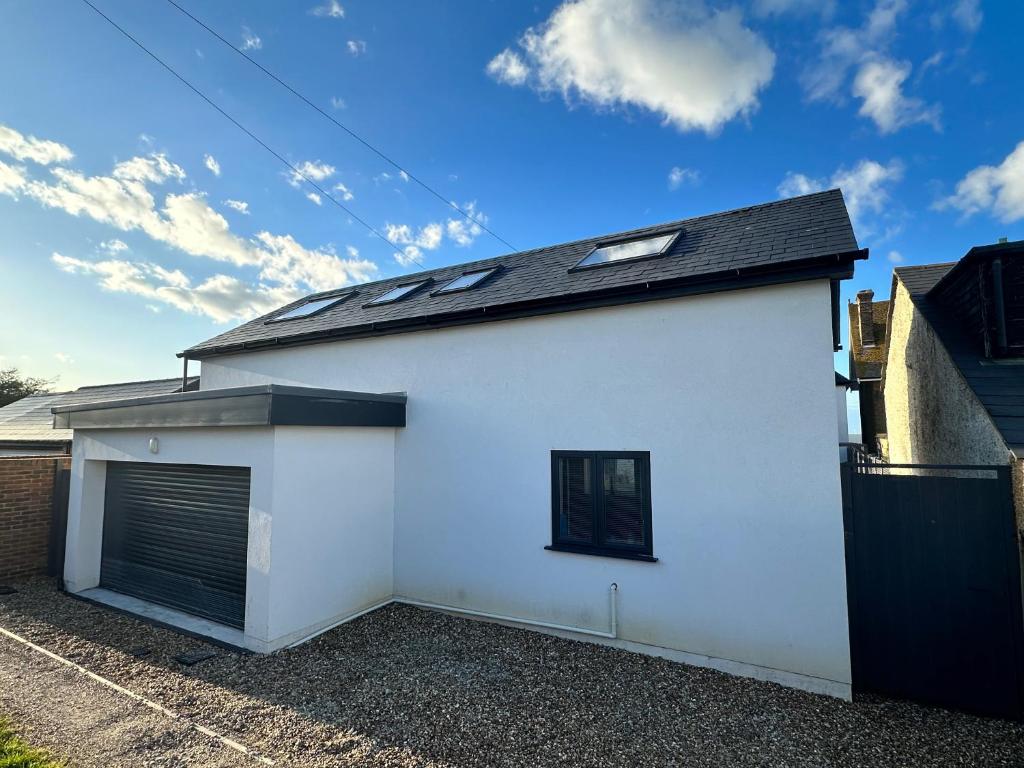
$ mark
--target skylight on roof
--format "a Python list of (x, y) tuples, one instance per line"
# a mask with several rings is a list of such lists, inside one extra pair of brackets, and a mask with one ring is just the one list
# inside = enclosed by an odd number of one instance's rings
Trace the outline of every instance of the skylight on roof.
[(470, 289), (476, 286), (496, 272), (497, 266), (492, 268), (465, 273), (451, 281), (435, 292), (437, 294), (448, 293)]
[(386, 292), (382, 295), (368, 302), (366, 306), (378, 305), (396, 302), (406, 297), (425, 285), (431, 281), (425, 280), (397, 286)]
[(281, 315), (270, 319), (266, 322), (276, 322), (307, 317), (314, 315), (342, 302), (354, 294), (354, 292), (350, 292), (345, 294), (310, 300), (296, 307)]
[(676, 231), (666, 234), (627, 241), (597, 247), (576, 265), (573, 269), (597, 266), (630, 260), (662, 255), (677, 237), (680, 232)]

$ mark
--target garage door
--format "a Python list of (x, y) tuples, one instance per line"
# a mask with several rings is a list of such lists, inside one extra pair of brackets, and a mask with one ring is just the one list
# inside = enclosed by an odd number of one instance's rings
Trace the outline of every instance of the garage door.
[(244, 621), (250, 469), (242, 467), (108, 462), (107, 473), (100, 586), (181, 610), (241, 629)]

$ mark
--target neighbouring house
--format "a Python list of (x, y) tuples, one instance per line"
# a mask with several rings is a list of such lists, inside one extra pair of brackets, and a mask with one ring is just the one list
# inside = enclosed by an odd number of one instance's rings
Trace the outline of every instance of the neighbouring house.
[(849, 302), (849, 370), (857, 391), (859, 404), (861, 441), (871, 451), (884, 456), (887, 450), (887, 433), (885, 403), (882, 388), (882, 374), (886, 359), (887, 323), (889, 300), (873, 302), (873, 290), (862, 290), (857, 293), (856, 302)]
[(888, 325), (888, 355), (883, 381), (889, 460), (895, 463), (980, 464), (1013, 464), (1018, 526), (1024, 531), (1024, 483), (1021, 463), (1024, 458), (1024, 240), (973, 248), (957, 262), (895, 268), (893, 275)]
[[(182, 391), (182, 378), (156, 380), (81, 387), (73, 391), (40, 393), (27, 396), (0, 408), (0, 457), (65, 454), (70, 453), (72, 442), (72, 430), (54, 428), (52, 408), (59, 406), (94, 401), (119, 399), (177, 392)], [(186, 383), (186, 389), (198, 389), (198, 377), (191, 377)]]
[(64, 582), (68, 590), (260, 652), (292, 645), (391, 600), (479, 616), (850, 697), (851, 678), (833, 355), (838, 346), (839, 284), (868, 253), (859, 249), (841, 194), (830, 191), (315, 294), (185, 350), (180, 356), (202, 363), (201, 389), (192, 392), (56, 407), (56, 425), (75, 429)]

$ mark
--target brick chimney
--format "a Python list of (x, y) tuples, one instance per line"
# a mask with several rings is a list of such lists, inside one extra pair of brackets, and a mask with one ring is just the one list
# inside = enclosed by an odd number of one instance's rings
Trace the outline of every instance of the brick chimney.
[(874, 294), (873, 290), (868, 289), (857, 292), (857, 299), (860, 336), (862, 346), (875, 346), (876, 342), (874, 334), (874, 329), (872, 309), (872, 302)]

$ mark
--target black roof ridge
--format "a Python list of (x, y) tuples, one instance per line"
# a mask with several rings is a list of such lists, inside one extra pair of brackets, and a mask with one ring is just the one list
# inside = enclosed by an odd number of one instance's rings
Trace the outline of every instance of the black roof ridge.
[(957, 261), (938, 262), (929, 264), (907, 265), (894, 267), (894, 272), (897, 272), (915, 269), (920, 269), (944, 267), (954, 265), (959, 263), (958, 259)]
[(663, 229), (673, 229), (697, 220), (707, 220), (736, 214), (751, 210), (766, 208), (816, 196), (824, 196), (836, 193), (842, 194), (841, 189), (837, 187), (825, 190), (714, 212), (618, 231), (580, 238), (518, 251), (512, 251), (472, 261), (440, 266), (408, 273), (403, 275), (347, 285), (308, 294), (297, 300), (305, 302), (347, 291), (351, 291), (397, 280), (405, 280), (412, 282), (441, 271), (463, 269), (514, 256), (525, 256), (546, 251), (570, 247), (586, 243), (611, 239), (627, 238), (634, 235), (653, 233)]

